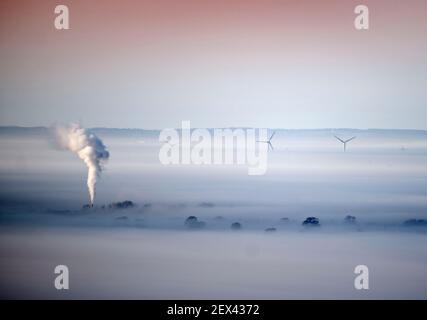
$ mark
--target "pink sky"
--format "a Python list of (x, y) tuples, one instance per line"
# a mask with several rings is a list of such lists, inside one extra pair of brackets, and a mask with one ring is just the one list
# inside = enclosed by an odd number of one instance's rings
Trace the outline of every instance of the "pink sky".
[[(320, 76), (330, 73), (331, 85), (313, 93), (313, 97), (303, 101), (306, 113), (316, 109), (313, 103), (320, 100), (324, 109), (329, 104), (331, 92), (342, 91), (338, 84), (349, 80), (349, 73), (356, 78), (349, 86), (366, 91), (362, 84), (376, 88), (379, 93), (369, 92), (365, 102), (372, 101), (380, 105), (378, 117), (386, 111), (386, 105), (400, 97), (385, 97), (382, 92), (400, 90), (410, 83), (411, 87), (404, 91), (401, 95), (419, 96), (412, 107), (416, 113), (427, 97), (421, 93), (425, 80), (420, 81), (426, 68), (427, 1), (414, 1), (372, 0), (362, 2), (370, 8), (370, 30), (366, 32), (354, 30), (354, 8), (361, 1), (313, 1), (225, 0), (210, 1), (156, 0), (90, 1), (76, 0), (59, 2), (69, 6), (71, 30), (58, 32), (53, 26), (55, 1), (17, 0), (3, 0), (0, 4), (0, 20), (2, 84), (4, 97), (0, 108), (4, 124), (30, 124), (33, 120), (44, 124), (57, 118), (68, 120), (74, 117), (70, 107), (74, 101), (76, 117), (86, 117), (91, 125), (102, 125), (101, 120), (94, 118), (106, 103), (114, 115), (121, 100), (130, 113), (140, 112), (151, 121), (134, 122), (129, 119), (119, 124), (108, 118), (107, 125), (146, 126), (155, 122), (157, 127), (164, 125), (152, 108), (161, 115), (182, 108), (182, 114), (174, 113), (172, 124), (180, 118), (193, 118), (202, 125), (208, 125), (213, 107), (232, 112), (229, 121), (220, 121), (219, 125), (256, 125), (256, 112), (261, 105), (268, 108), (270, 99), (297, 102), (297, 96), (282, 95), (281, 83), (301, 83), (300, 87), (291, 90), (304, 97), (318, 88), (310, 88), (310, 81), (330, 81)], [(274, 105), (270, 110), (273, 116), (261, 120), (260, 125), (278, 125), (273, 120), (280, 108)], [(350, 126), (375, 126), (375, 122), (360, 121), (353, 124), (344, 115), (340, 122)], [(334, 124), (316, 116), (307, 126), (325, 126)], [(27, 106), (32, 101), (43, 116), (24, 118), (36, 112)], [(244, 98), (244, 85), (252, 92), (255, 87), (260, 95)], [(399, 119), (402, 111), (396, 105), (389, 110), (398, 111), (392, 119)], [(113, 99), (106, 99), (114, 88), (118, 91)], [(396, 79), (384, 87), (384, 79)], [(402, 126), (410, 126), (412, 120), (408, 119)], [(296, 116), (298, 123), (305, 116), (301, 114)], [(392, 121), (389, 125), (398, 126), (399, 121)], [(339, 106), (326, 111), (336, 112)], [(342, 97), (340, 104), (348, 102)], [(79, 106), (86, 103), (90, 108)], [(52, 97), (48, 91), (55, 91)], [(285, 108), (288, 116), (290, 108)]]

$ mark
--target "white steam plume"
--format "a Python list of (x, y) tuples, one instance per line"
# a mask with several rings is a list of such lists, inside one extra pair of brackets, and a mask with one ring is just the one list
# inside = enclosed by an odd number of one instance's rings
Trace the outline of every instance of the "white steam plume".
[(70, 150), (78, 155), (85, 163), (88, 168), (88, 174), (87, 183), (90, 199), (90, 204), (93, 205), (95, 197), (95, 186), (98, 178), (102, 170), (101, 163), (109, 158), (109, 153), (101, 140), (95, 135), (76, 124), (72, 124), (68, 126), (56, 126), (54, 129), (55, 140), (59, 147)]

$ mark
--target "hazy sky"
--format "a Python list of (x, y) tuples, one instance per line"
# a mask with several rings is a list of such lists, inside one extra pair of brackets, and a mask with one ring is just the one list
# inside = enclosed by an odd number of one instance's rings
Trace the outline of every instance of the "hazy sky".
[[(180, 126), (181, 120), (189, 120), (197, 127), (242, 126), (298, 128), (337, 127), (375, 128), (410, 128), (427, 129), (427, 40), (427, 1), (363, 0), (292, 1), (252, 0), (119, 0), (64, 1), (1, 0), (0, 8), (0, 125), (50, 125), (55, 122), (81, 121), (86, 126), (157, 128)], [(355, 6), (362, 3), (368, 5), (370, 12), (370, 31), (357, 31), (353, 26)], [(71, 30), (54, 30), (54, 8), (58, 3), (69, 5)]]

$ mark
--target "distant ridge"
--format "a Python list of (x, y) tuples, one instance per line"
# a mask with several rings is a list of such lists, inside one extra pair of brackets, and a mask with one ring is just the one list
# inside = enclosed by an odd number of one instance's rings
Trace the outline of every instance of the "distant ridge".
[[(309, 136), (314, 135), (322, 135), (320, 136), (333, 135), (334, 133), (349, 134), (357, 134), (362, 137), (377, 134), (390, 137), (402, 137), (412, 135), (418, 135), (427, 138), (427, 130), (413, 129), (377, 129), (335, 128), (300, 129), (268, 128), (284, 135), (305, 135)], [(160, 130), (135, 128), (118, 128), (96, 127), (87, 129), (100, 136), (120, 136), (125, 137), (158, 136)], [(49, 128), (41, 126), (32, 127), (14, 126), (0, 126), (0, 135), (5, 136), (45, 136), (49, 135)], [(247, 129), (251, 127), (220, 127), (216, 129)], [(208, 128), (209, 132), (216, 128)]]

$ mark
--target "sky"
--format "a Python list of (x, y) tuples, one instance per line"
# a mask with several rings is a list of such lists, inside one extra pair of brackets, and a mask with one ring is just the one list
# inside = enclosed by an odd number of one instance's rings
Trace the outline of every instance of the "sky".
[[(67, 1), (1, 0), (0, 8), (0, 125), (48, 126), (58, 122), (81, 122), (84, 126), (158, 129), (180, 126), (182, 120), (190, 120), (193, 127), (215, 127), (238, 126), (282, 128), (394, 128), (427, 129), (427, 81), (426, 77), (427, 65), (427, 1), (364, 0), (289, 1), (259, 0), (115, 0)], [(370, 14), (370, 29), (361, 31), (354, 28), (354, 7), (362, 3), (368, 6)], [(55, 30), (54, 24), (56, 4), (68, 5), (70, 12), (70, 30)]]

